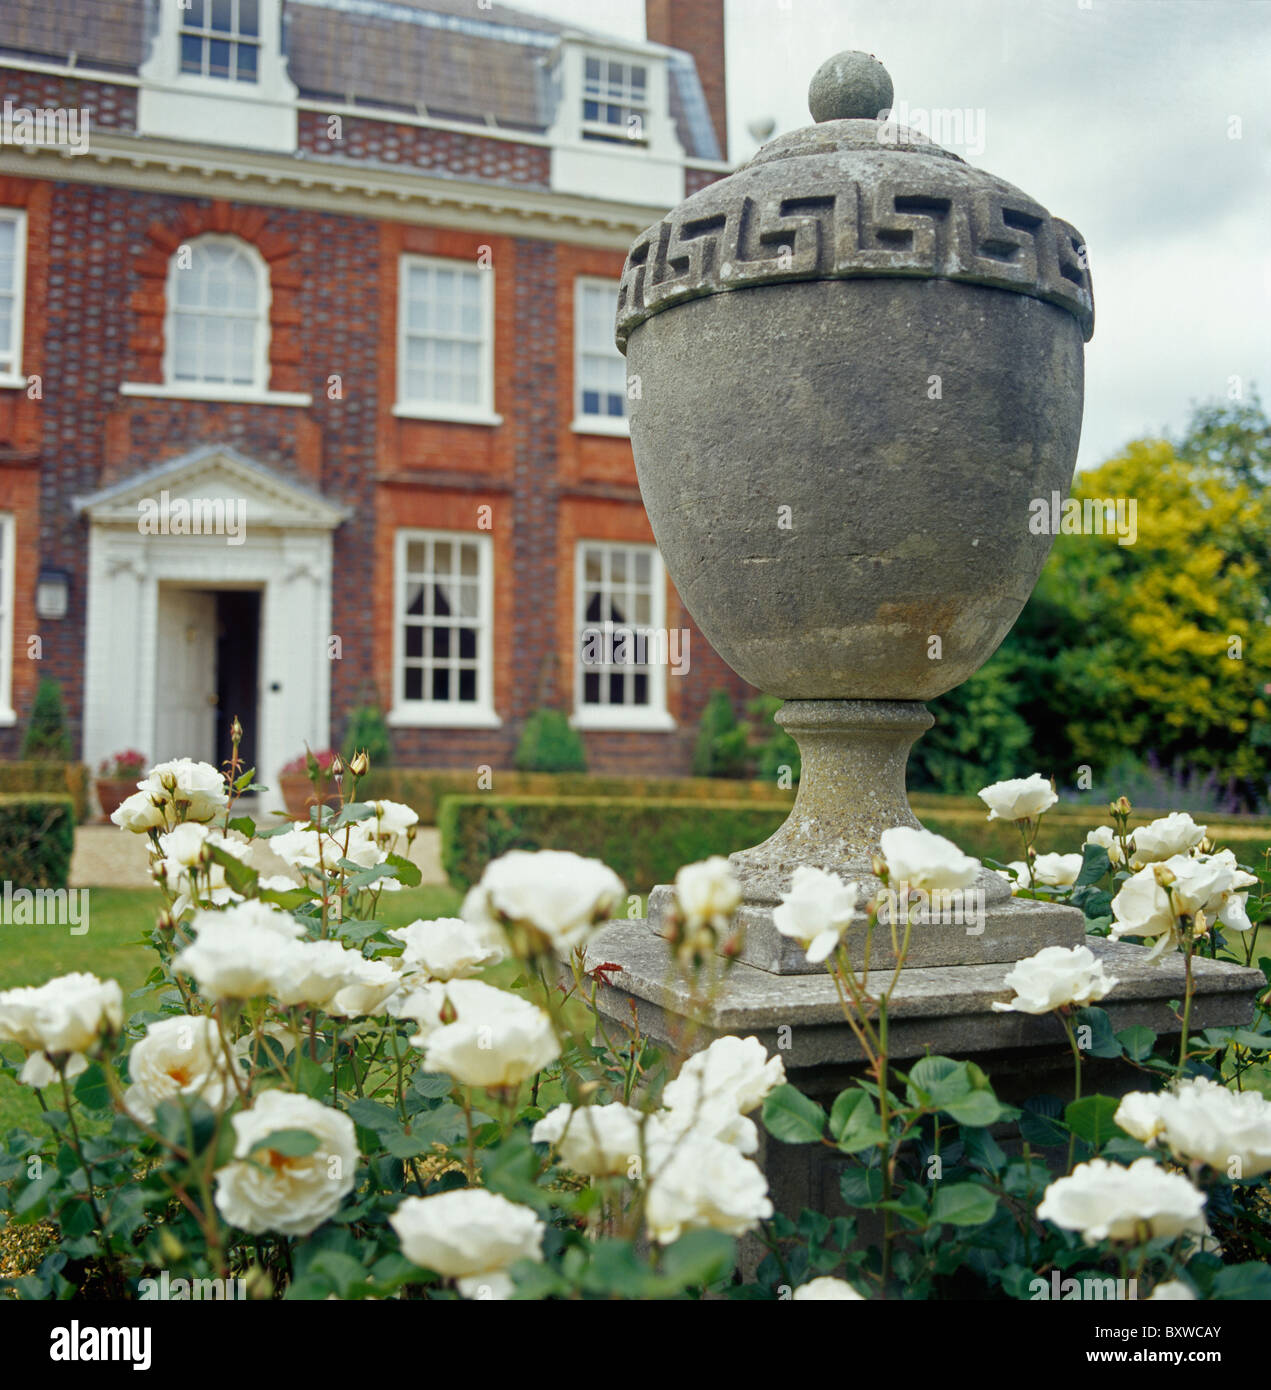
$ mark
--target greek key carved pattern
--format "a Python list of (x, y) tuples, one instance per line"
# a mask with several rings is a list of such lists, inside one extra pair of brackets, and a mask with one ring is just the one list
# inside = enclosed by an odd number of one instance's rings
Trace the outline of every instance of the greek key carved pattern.
[(1093, 332), (1093, 294), (1082, 239), (1075, 229), (1023, 195), (959, 186), (933, 189), (931, 181), (897, 176), (874, 183), (850, 183), (827, 192), (823, 183), (736, 199), (718, 210), (683, 208), (645, 231), (631, 248), (620, 284), (616, 337), (623, 350), (631, 330), (650, 316), (685, 300), (760, 284), (827, 278), (894, 276), (944, 278), (1020, 292), (1062, 307), (1074, 314), (1087, 341)]

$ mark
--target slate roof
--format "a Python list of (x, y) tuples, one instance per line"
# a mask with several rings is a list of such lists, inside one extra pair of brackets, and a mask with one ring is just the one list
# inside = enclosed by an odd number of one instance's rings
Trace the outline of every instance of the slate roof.
[[(486, 125), (541, 132), (552, 122), (544, 61), (566, 25), (500, 4), (477, 11), (470, 0), (284, 0), (284, 41), (291, 77), (304, 97)], [(154, 7), (161, 0), (0, 0), (0, 54), (64, 63), (72, 53), (80, 66), (135, 73), (145, 56), (155, 26)], [(676, 54), (669, 66), (671, 113), (687, 154), (703, 158), (719, 158), (719, 148), (693, 61), (687, 54)]]

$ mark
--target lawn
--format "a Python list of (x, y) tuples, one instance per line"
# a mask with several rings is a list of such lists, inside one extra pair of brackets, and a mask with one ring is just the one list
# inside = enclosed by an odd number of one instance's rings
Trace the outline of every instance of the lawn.
[[(143, 935), (152, 924), (161, 902), (158, 892), (145, 889), (92, 888), (89, 899), (89, 932), (73, 937), (66, 926), (26, 927), (0, 926), (0, 989), (43, 983), (56, 976), (74, 971), (85, 971), (118, 980), (124, 994), (126, 1011), (133, 1012), (152, 1005), (144, 996), (129, 1000), (129, 994), (141, 987), (157, 958)], [(454, 890), (445, 885), (429, 885), (382, 896), (378, 916), (393, 927), (417, 920), (457, 914), (460, 898)], [(0, 1134), (15, 1124), (30, 1126), (40, 1113), (33, 1093), (8, 1078), (0, 1077)], [(6, 1054), (17, 1059), (20, 1049), (8, 1048)]]

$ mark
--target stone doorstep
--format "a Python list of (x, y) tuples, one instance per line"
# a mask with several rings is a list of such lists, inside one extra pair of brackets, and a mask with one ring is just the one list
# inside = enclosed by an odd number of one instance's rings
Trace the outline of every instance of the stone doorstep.
[[(1086, 941), (1083, 915), (1073, 908), (1040, 900), (1008, 897), (1002, 902), (985, 904), (982, 921), (971, 932), (961, 922), (914, 924), (907, 958), (909, 969), (1002, 963), (1011, 965), (1049, 945), (1076, 946)], [(746, 903), (738, 910), (737, 923), (744, 934), (739, 961), (766, 972), (782, 975), (812, 975), (825, 979), (825, 966), (808, 964), (805, 951), (795, 942), (776, 931), (772, 907)], [(663, 915), (674, 903), (674, 890), (666, 884), (653, 888), (648, 900), (648, 925), (655, 934), (664, 936)], [(849, 928), (845, 938), (851, 960), (863, 960), (866, 926), (863, 917)], [(874, 928), (874, 959), (889, 959), (891, 927), (881, 923)]]
[[(991, 1073), (993, 1054), (1005, 1054), (1015, 1060), (1034, 1049), (1040, 1063), (1069, 1047), (1055, 1017), (993, 1012), (991, 1001), (1008, 1001), (1014, 993), (1003, 983), (1011, 963), (906, 968), (890, 1006), (890, 1055), (897, 1060), (932, 1053), (976, 1060)], [(862, 1059), (859, 1045), (844, 1019), (834, 983), (828, 975), (781, 975), (736, 962), (693, 1034), (690, 1046), (695, 1051), (722, 1035), (757, 1035), (770, 1052), (779, 1053), (793, 1079), (807, 1069), (849, 1065)], [(595, 938), (587, 951), (587, 969), (608, 961), (623, 968), (595, 993), (598, 1007), (604, 1015), (630, 1024), (630, 999), (635, 998), (641, 1030), (660, 1043), (674, 1042), (689, 1027), (690, 995), (672, 967), (666, 943), (641, 919), (607, 925)], [(1141, 1024), (1163, 1035), (1177, 1034), (1180, 1027), (1167, 1002), (1183, 996), (1183, 960), (1175, 955), (1150, 964), (1146, 947), (1088, 937), (1086, 942), (1119, 985), (1098, 1005), (1108, 1012), (1114, 1031)], [(1193, 1030), (1249, 1022), (1256, 993), (1267, 986), (1260, 970), (1199, 958), (1194, 961)], [(883, 988), (891, 972), (875, 970), (869, 982)]]

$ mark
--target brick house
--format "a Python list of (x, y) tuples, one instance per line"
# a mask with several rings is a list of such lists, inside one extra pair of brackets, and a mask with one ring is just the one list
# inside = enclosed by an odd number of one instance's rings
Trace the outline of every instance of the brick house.
[[(39, 676), (60, 681), (80, 754), (91, 763), (127, 745), (157, 757), (225, 757), (230, 716), (241, 715), (265, 777), (303, 748), (340, 740), (352, 708), (370, 702), (386, 711), (401, 764), (508, 767), (525, 719), (542, 705), (565, 709), (582, 732), (593, 770), (668, 774), (687, 770), (699, 711), (715, 687), (747, 693), (696, 631), (667, 580), (642, 508), (627, 434), (625, 365), (611, 342), (616, 283), (629, 241), (680, 199), (726, 172), (722, 0), (648, 0), (646, 44), (569, 30), (530, 14), (473, 0), (4, 0), (0, 43), (0, 756), (13, 757)], [(582, 636), (603, 627), (689, 633), (689, 668), (681, 674), (639, 647), (585, 649)]]

